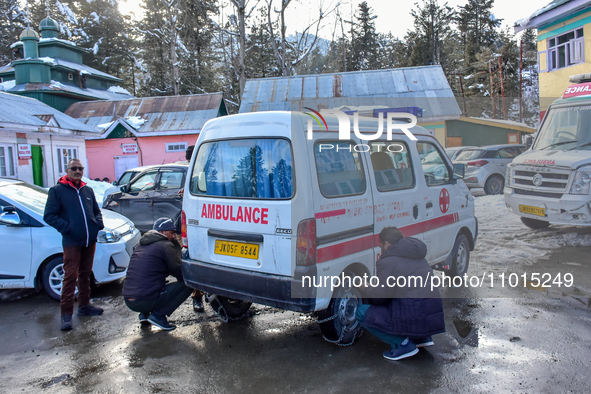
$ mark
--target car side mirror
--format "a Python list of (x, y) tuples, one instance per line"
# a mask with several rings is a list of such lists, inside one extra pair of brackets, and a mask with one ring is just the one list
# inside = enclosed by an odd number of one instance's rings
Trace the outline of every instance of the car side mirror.
[(5, 225), (12, 226), (16, 226), (21, 224), (21, 220), (20, 217), (16, 211), (15, 207), (11, 206), (6, 206), (3, 210), (4, 212), (0, 214), (0, 223)]
[(526, 150), (529, 150), (533, 143), (533, 137), (531, 135), (527, 135), (526, 137), (525, 135), (525, 140)]
[(117, 186), (118, 185), (117, 181), (113, 181), (112, 184), (113, 186)]
[(120, 187), (120, 190), (122, 193), (126, 193), (128, 190), (128, 185), (124, 185)]
[(455, 163), (453, 166), (453, 179), (463, 179), (465, 175), (465, 164), (461, 163)]

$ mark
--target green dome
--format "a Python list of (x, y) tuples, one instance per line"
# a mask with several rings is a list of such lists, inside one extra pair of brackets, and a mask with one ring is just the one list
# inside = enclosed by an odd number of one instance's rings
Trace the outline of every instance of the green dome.
[(20, 40), (34, 39), (39, 40), (39, 35), (32, 29), (28, 27), (23, 30), (23, 31), (20, 35)]
[(40, 29), (41, 31), (46, 30), (52, 30), (59, 31), (59, 26), (57, 22), (49, 17), (47, 17), (40, 22)]

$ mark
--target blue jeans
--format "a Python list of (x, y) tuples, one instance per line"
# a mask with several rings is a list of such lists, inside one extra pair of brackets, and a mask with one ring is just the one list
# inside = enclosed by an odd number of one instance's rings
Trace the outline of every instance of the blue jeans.
[(152, 299), (136, 299), (132, 301), (125, 299), (125, 302), (129, 309), (138, 312), (146, 314), (152, 313), (156, 316), (170, 316), (191, 294), (194, 291), (182, 282), (174, 282), (172, 283), (166, 284), (165, 289), (159, 296)]
[(407, 337), (403, 336), (395, 335), (386, 333), (380, 330), (373, 328), (368, 328), (365, 324), (365, 316), (370, 306), (371, 305), (365, 304), (360, 304), (357, 308), (355, 315), (357, 320), (360, 324), (363, 327), (379, 339), (384, 342), (388, 344), (393, 348), (398, 348)]

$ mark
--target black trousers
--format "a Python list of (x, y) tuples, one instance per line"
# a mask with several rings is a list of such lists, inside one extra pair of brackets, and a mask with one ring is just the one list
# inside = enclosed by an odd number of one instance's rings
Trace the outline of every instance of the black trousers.
[(126, 298), (125, 302), (129, 309), (138, 312), (146, 314), (152, 313), (156, 316), (170, 316), (191, 294), (194, 291), (182, 282), (174, 282), (166, 285), (164, 291), (157, 297), (150, 299), (141, 299)]

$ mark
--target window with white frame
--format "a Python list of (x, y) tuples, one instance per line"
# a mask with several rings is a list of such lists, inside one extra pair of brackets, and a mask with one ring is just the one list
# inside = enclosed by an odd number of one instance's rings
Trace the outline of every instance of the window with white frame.
[(16, 151), (14, 145), (8, 144), (0, 144), (0, 176), (7, 177), (16, 177)]
[(58, 170), (59, 174), (66, 174), (67, 164), (69, 160), (74, 158), (78, 158), (77, 147), (58, 147), (57, 150), (58, 166)]
[(177, 142), (173, 143), (166, 143), (166, 151), (167, 153), (174, 152), (184, 152), (186, 151), (188, 147), (188, 143), (186, 142)]
[(582, 63), (584, 62), (584, 45), (583, 28), (580, 28), (548, 39), (548, 70), (550, 71), (571, 66), (572, 65)]

